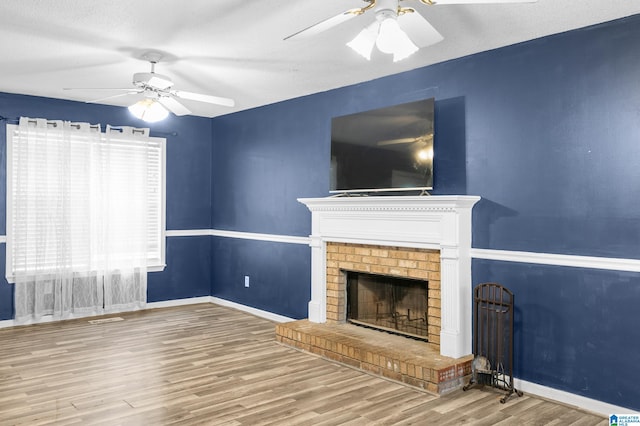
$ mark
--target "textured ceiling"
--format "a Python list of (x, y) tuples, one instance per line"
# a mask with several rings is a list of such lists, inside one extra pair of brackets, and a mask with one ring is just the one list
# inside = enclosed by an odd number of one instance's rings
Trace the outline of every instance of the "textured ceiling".
[[(241, 1), (219, 0), (104, 0), (1, 0), (0, 8), (0, 91), (82, 101), (88, 101), (115, 94), (107, 91), (63, 91), (65, 87), (84, 88), (130, 88), (133, 72), (149, 72), (149, 64), (140, 59), (146, 50), (163, 51), (165, 56), (156, 68), (156, 72), (172, 77), (176, 89), (233, 98), (237, 106), (229, 108), (190, 101), (183, 102), (197, 116), (212, 117), (365, 81), (503, 46), (640, 13), (640, 0), (540, 0), (536, 3), (448, 5), (428, 6), (416, 0), (404, 0), (401, 5), (415, 7), (444, 37), (444, 41), (422, 49), (404, 61), (393, 63), (390, 56), (374, 51), (371, 61), (367, 61), (344, 45), (374, 18), (370, 12), (312, 38), (283, 41), (285, 37), (317, 22), (349, 9), (364, 6), (362, 0), (247, 0)], [(105, 104), (127, 106), (139, 99), (141, 95), (126, 95), (100, 102)]]

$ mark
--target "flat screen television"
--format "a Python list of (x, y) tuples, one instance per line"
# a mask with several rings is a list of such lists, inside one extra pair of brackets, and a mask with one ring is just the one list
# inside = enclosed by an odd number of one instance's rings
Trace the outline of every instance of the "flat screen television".
[(331, 180), (330, 193), (424, 190), (433, 190), (434, 98), (412, 102), (332, 118), (331, 127)]

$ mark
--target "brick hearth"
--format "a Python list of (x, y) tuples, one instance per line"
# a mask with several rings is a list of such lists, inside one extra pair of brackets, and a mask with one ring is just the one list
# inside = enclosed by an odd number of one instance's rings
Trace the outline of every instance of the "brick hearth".
[(437, 394), (443, 394), (457, 389), (468, 381), (471, 370), (472, 355), (457, 359), (441, 356), (438, 351), (424, 342), (361, 327), (350, 324), (327, 323), (321, 324), (301, 320), (276, 325), (276, 340), (286, 345), (315, 354), (330, 360), (351, 366), (372, 374), (377, 375)]

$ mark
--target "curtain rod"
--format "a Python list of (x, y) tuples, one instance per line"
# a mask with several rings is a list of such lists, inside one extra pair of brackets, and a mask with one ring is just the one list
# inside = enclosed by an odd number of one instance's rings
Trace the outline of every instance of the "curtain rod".
[(155, 137), (163, 137), (172, 136), (174, 137), (178, 135), (178, 132), (158, 132), (151, 130), (150, 131), (150, 136)]
[[(111, 132), (111, 130), (119, 132), (123, 133), (125, 126), (114, 126), (108, 125), (108, 128)], [(137, 133), (144, 134), (146, 129), (132, 128), (131, 129), (132, 133), (135, 134)]]
[(0, 121), (5, 121), (10, 124), (18, 124), (19, 122), (19, 118), (10, 118), (0, 115)]
[[(150, 129), (150, 136), (161, 137), (176, 136), (179, 134), (176, 132), (160, 132), (154, 131)], [(0, 122), (3, 121), (7, 122), (9, 124), (19, 124), (19, 118), (11, 118), (0, 115)], [(121, 126), (111, 126), (111, 128), (120, 129), (123, 127)], [(139, 130), (134, 128), (134, 132), (142, 132)], [(100, 125), (91, 125), (92, 128), (99, 126)], [(79, 127), (79, 125), (74, 125), (75, 127)]]

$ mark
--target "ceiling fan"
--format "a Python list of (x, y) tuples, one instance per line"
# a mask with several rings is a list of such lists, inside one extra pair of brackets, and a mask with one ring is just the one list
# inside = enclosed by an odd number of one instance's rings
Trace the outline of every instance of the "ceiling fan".
[(151, 64), (151, 72), (144, 72), (134, 73), (132, 82), (134, 87), (128, 88), (63, 88), (63, 90), (97, 90), (125, 92), (92, 100), (86, 102), (95, 103), (123, 96), (135, 94), (142, 94), (144, 98), (129, 107), (130, 111), (137, 117), (150, 122), (162, 120), (167, 116), (169, 111), (178, 116), (188, 115), (192, 112), (177, 99), (184, 99), (229, 107), (233, 107), (235, 103), (233, 99), (177, 90), (173, 89), (174, 82), (168, 77), (155, 72), (155, 66), (163, 57), (157, 52), (147, 52), (141, 56)]
[[(370, 10), (375, 11), (375, 20), (361, 31), (354, 39), (346, 44), (369, 61), (375, 44), (381, 52), (392, 54), (394, 62), (401, 60), (411, 55), (420, 48), (432, 45), (441, 41), (445, 38), (415, 9), (410, 7), (401, 7), (400, 3), (406, 0), (363, 0), (368, 4), (361, 8), (350, 9), (337, 15), (319, 22), (288, 36), (283, 40), (298, 39), (318, 34), (361, 15)], [(416, 0), (423, 4), (432, 6), (458, 4), (517, 3), (530, 3), (537, 2), (537, 0)]]

